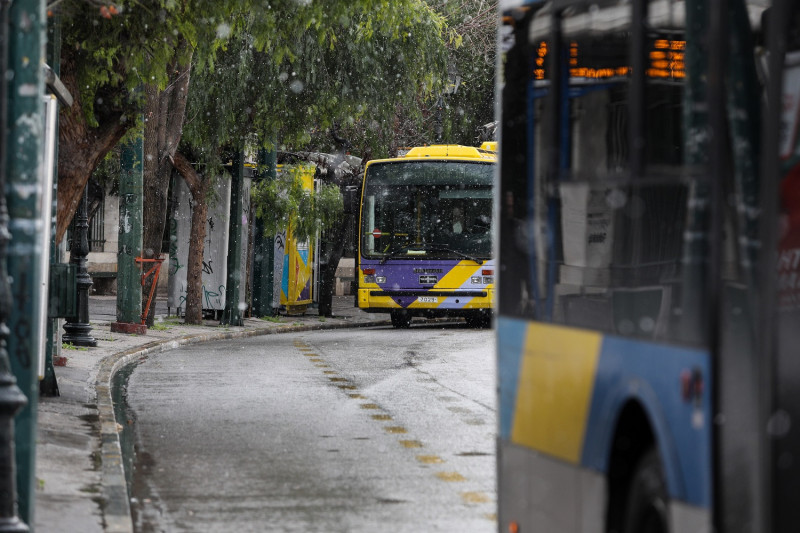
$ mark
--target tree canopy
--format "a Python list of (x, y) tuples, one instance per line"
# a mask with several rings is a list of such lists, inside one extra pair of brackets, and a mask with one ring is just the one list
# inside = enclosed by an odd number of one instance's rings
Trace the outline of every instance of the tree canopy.
[(304, 8), (288, 10), (286, 5), (244, 17), (238, 22), (235, 34), (217, 54), (213, 65), (195, 73), (189, 99), (184, 139), (195, 147), (210, 150), (232, 143), (250, 142), (268, 146), (276, 141), (284, 148), (297, 150), (315, 148), (326, 138), (328, 129), (336, 123), (345, 127), (357, 123), (365, 124), (362, 141), (375, 150), (384, 147), (391, 136), (393, 119), (398, 103), (417, 110), (419, 100), (429, 98), (442, 88), (445, 80), (447, 55), (446, 45), (454, 36), (448, 34), (444, 19), (420, 0), (407, 0), (400, 2), (379, 2), (347, 3), (346, 7), (331, 10), (331, 3), (310, 3)]
[(361, 121), (372, 145), (385, 144), (398, 105), (412, 114), (421, 108), (415, 101), (438, 90), (446, 75), (445, 45), (456, 37), (448, 31), (443, 19), (422, 0), (284, 0), (268, 2), (248, 0), (119, 0), (113, 8), (79, 0), (53, 2), (51, 13), (62, 29), (62, 79), (76, 98), (76, 105), (63, 115), (60, 134), (58, 239), (62, 236), (90, 174), (118, 141), (138, 124), (144, 98), (140, 87), (148, 85), (164, 90), (173, 80), (171, 68), (191, 53), (195, 71), (190, 92), (191, 101), (185, 133), (187, 141), (211, 157), (216, 157), (217, 148), (255, 134), (256, 142), (264, 144), (273, 139), (296, 146), (310, 142), (336, 120), (347, 124)]

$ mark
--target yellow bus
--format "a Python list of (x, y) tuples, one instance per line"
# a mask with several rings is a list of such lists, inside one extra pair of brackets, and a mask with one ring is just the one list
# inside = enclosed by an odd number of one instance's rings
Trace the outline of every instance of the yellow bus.
[(492, 192), (496, 159), (496, 143), (485, 143), (479, 148), (456, 145), (437, 145), (412, 148), (400, 157), (370, 161), (366, 166), (362, 190), (358, 255), (358, 307), (370, 313), (390, 313), (393, 326), (398, 328), (409, 327), (413, 317), (464, 317), (471, 326), (485, 326), (490, 323), (494, 297), (494, 262), (492, 258)]

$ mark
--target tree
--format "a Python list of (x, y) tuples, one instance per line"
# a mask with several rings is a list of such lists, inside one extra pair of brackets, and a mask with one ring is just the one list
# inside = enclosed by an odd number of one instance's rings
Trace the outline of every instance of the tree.
[[(206, 57), (213, 57), (213, 51), (225, 40), (218, 35), (218, 25), (212, 21), (224, 19), (234, 2), (219, 2), (212, 0), (187, 0), (181, 3), (170, 0), (122, 0), (109, 7), (79, 0), (52, 1), (48, 12), (53, 23), (62, 27), (61, 79), (76, 100), (72, 108), (62, 108), (59, 131), (59, 183), (56, 240), (62, 239), (75, 211), (83, 189), (92, 173), (109, 152), (129, 132), (140, 136), (141, 118), (145, 97), (142, 86), (166, 89), (174, 65), (185, 65), (186, 55), (192, 51)], [(181, 47), (181, 38), (188, 44)]]
[(187, 185), (194, 200), (192, 209), (191, 232), (187, 261), (187, 289), (185, 315), (185, 322), (189, 324), (202, 324), (202, 269), (195, 266), (202, 265), (203, 257), (203, 245), (206, 235), (206, 223), (209, 204), (207, 200), (212, 182), (196, 171), (187, 157), (183, 153), (177, 152), (173, 160), (176, 170), (180, 173)]

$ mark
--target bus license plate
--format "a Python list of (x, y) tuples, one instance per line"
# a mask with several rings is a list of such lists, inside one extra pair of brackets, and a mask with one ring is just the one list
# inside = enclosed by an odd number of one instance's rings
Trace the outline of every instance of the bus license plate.
[(437, 303), (438, 301), (437, 297), (425, 296), (421, 296), (417, 298), (417, 301), (421, 303)]

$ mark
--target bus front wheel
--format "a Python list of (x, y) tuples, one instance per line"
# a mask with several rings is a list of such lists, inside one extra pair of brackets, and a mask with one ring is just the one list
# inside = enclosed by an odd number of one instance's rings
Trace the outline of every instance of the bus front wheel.
[(491, 316), (488, 312), (484, 311), (477, 311), (464, 317), (468, 327), (477, 329), (480, 328), (487, 328), (491, 327)]
[(398, 328), (409, 328), (411, 321), (411, 317), (409, 313), (405, 311), (391, 311), (390, 316), (393, 327)]
[(624, 533), (668, 533), (668, 498), (665, 477), (660, 457), (656, 449), (652, 448), (643, 455), (632, 476), (628, 496), (623, 529)]

